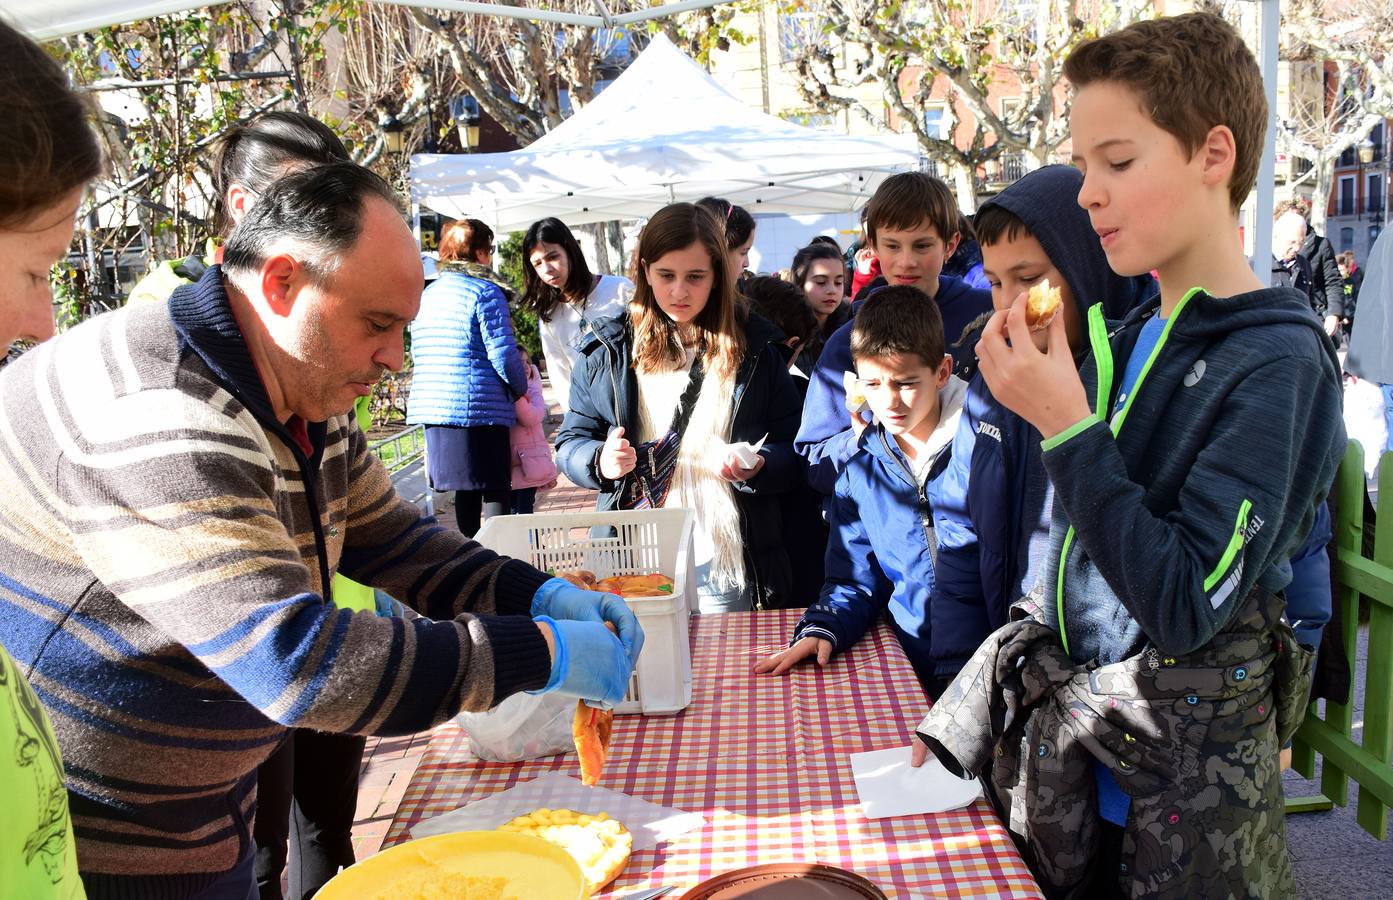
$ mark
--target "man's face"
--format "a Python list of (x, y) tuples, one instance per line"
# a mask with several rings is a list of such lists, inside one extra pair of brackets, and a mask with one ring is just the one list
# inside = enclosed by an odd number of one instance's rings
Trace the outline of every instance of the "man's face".
[(940, 404), (939, 393), (951, 373), (951, 358), (946, 356), (936, 368), (915, 354), (896, 354), (883, 357), (867, 357), (855, 361), (859, 383), (876, 420), (892, 435), (909, 435), (920, 441), (927, 440), (938, 424)]
[(364, 200), (362, 229), (355, 246), (341, 259), (336, 270), (319, 284), (305, 279), (293, 286), (293, 302), (287, 316), (272, 336), (278, 361), (277, 372), (287, 408), (307, 421), (320, 421), (349, 411), (358, 397), (368, 395), (385, 370), (399, 371), (404, 361), (404, 329), (419, 311), (423, 280), (419, 251), (409, 229), (391, 206), (375, 197)]
[(907, 229), (877, 228), (873, 244), (883, 274), (890, 285), (911, 285), (919, 288), (932, 297), (936, 295), (939, 275), (947, 258), (951, 256), (959, 240), (956, 234), (946, 243), (931, 223), (926, 219), (914, 227)]
[[(1013, 238), (1004, 233), (994, 244), (982, 244), (983, 272), (991, 287), (993, 307), (998, 311), (1009, 309), (1019, 295), (1045, 279), (1060, 290), (1062, 303), (1060, 309), (1071, 348), (1078, 350), (1082, 345), (1085, 337), (1082, 319), (1068, 283), (1053, 264), (1040, 243), (1033, 235), (1022, 233)], [(1032, 331), (1032, 338), (1037, 347), (1043, 351), (1046, 347), (1047, 330)]]
[(1181, 264), (1195, 247), (1231, 236), (1204, 232), (1212, 217), (1199, 201), (1205, 194), (1203, 151), (1190, 157), (1176, 137), (1157, 126), (1143, 111), (1138, 97), (1129, 87), (1104, 81), (1088, 84), (1076, 93), (1070, 117), (1070, 130), (1074, 151), (1074, 163), (1085, 175), (1077, 202), (1088, 212), (1112, 269), (1120, 275), (1133, 276)]
[(6, 262), (0, 268), (0, 359), (16, 339), (42, 341), (54, 335), (53, 305), (49, 279), (50, 269), (65, 253), (72, 239), (76, 213), (84, 188), (78, 187), (52, 205), (36, 212), (25, 220), (0, 230), (0, 258)]
[(1272, 240), (1273, 255), (1280, 261), (1287, 262), (1295, 257), (1305, 237), (1306, 227), (1304, 218), (1298, 212), (1288, 211), (1274, 221)]

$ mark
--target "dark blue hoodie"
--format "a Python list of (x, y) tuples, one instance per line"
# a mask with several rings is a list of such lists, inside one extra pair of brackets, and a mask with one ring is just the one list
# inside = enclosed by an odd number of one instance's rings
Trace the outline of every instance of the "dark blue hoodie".
[[(846, 407), (844, 373), (855, 371), (849, 345), (854, 318), (828, 338), (810, 379), (795, 449), (809, 464), (808, 482), (823, 495), (831, 495), (838, 477), (848, 458), (856, 451), (857, 437), (850, 427), (850, 414)], [(971, 288), (956, 278), (941, 275), (935, 300), (943, 319), (944, 333), (954, 358), (955, 371), (972, 356), (972, 349), (953, 346), (967, 326), (992, 307), (990, 292)]]
[[(1048, 546), (1052, 494), (1041, 458), (1039, 432), (1022, 418), (997, 402), (979, 373), (972, 380), (953, 446), (947, 483), (965, 488), (965, 493), (940, 497), (940, 512), (959, 527), (940, 530), (935, 602), (986, 605), (994, 628), (1005, 623), (1008, 608), (1033, 586)], [(1086, 320), (1088, 307), (1099, 302), (1108, 317), (1116, 320), (1158, 290), (1151, 276), (1121, 277), (1111, 271), (1087, 212), (1076, 203), (1083, 175), (1071, 166), (1048, 166), (1025, 175), (982, 207), (1000, 206), (1021, 220), (1067, 283), (1081, 320)]]
[(1144, 322), (1158, 311), (1159, 300), (1148, 302), (1111, 329), (1096, 306), (1089, 314), (1090, 355), (1079, 374), (1095, 414), (1042, 444), (1044, 465), (1056, 492), (1049, 550), (1042, 578), (1044, 621), (1060, 631), (1064, 647), (1074, 661), (1106, 664), (1130, 657), (1149, 644), (1166, 656), (1181, 656), (1209, 644), (1254, 587), (1280, 592), (1292, 581), (1290, 559), (1308, 534), (1345, 450), (1340, 369), (1333, 347), (1303, 295), (1289, 289), (1265, 289), (1218, 299), (1194, 287), (1177, 305), (1124, 405), (1116, 411), (1118, 381)]

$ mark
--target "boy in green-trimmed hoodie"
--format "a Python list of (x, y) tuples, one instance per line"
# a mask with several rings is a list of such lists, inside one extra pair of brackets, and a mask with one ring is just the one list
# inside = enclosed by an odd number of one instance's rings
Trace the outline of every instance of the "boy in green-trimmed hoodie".
[(1138, 24), (1079, 46), (1064, 65), (1075, 94), (1070, 118), (1075, 163), (1085, 174), (1077, 202), (1087, 210), (1111, 267), (1121, 276), (1157, 271), (1161, 295), (1113, 324), (1091, 309), (1087, 328), (1092, 355), (1077, 372), (1059, 316), (1037, 350), (1025, 320), (1025, 295), (990, 320), (978, 345), (981, 371), (996, 398), (1041, 431), (1044, 466), (1056, 492), (1047, 561), (1023, 618), (992, 635), (918, 729), (923, 740), (951, 770), (980, 774), (991, 761), (993, 790), (1048, 894), (1079, 896), (1270, 897), (1294, 893), (1284, 829), (1278, 749), (1300, 722), (1312, 661), (1282, 618), (1291, 555), (1308, 532), (1344, 451), (1339, 364), (1321, 325), (1298, 292), (1268, 288), (1250, 270), (1238, 237), (1237, 211), (1255, 181), (1268, 113), (1257, 63), (1233, 27), (1214, 14), (1193, 14)]

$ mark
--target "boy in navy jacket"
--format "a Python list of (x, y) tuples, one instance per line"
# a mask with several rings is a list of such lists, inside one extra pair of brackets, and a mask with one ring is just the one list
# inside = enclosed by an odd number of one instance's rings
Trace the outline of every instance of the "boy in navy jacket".
[[(981, 596), (995, 629), (1006, 622), (1007, 609), (1033, 586), (1047, 551), (1052, 497), (1039, 449), (1040, 434), (1028, 422), (996, 401), (979, 372), (972, 380), (949, 462), (952, 484), (965, 486), (965, 494), (941, 498), (941, 511), (962, 526), (940, 534), (935, 593), (961, 599)], [(1099, 302), (1107, 319), (1114, 322), (1158, 289), (1149, 273), (1127, 278), (1112, 272), (1086, 212), (1076, 202), (1083, 176), (1073, 167), (1056, 165), (1032, 171), (982, 206), (974, 224), (995, 308), (1007, 310), (1019, 293), (1046, 279), (1061, 291), (1064, 331), (1074, 358), (1080, 362), (1088, 347), (1085, 325), (1088, 307)], [(1045, 332), (1033, 335), (1043, 343)]]
[[(958, 345), (965, 328), (991, 308), (991, 293), (971, 288), (959, 279), (941, 275), (945, 260), (952, 255), (959, 241), (959, 211), (946, 183), (926, 174), (913, 172), (894, 175), (882, 182), (868, 205), (865, 226), (869, 242), (877, 254), (887, 286), (915, 286), (932, 300), (956, 366), (971, 358), (971, 350)], [(833, 334), (827, 341), (810, 380), (795, 448), (809, 463), (809, 483), (823, 495), (831, 495), (839, 473), (855, 449), (864, 422), (847, 410), (846, 383), (854, 376), (850, 346), (852, 321)]]
[(782, 675), (803, 659), (814, 657), (823, 665), (859, 640), (884, 611), (926, 690), (935, 697), (992, 628), (979, 598), (960, 605), (947, 598), (935, 605), (928, 602), (934, 583), (934, 550), (939, 530), (954, 527), (937, 513), (937, 497), (946, 490), (961, 491), (961, 486), (946, 486), (943, 475), (967, 386), (951, 374), (951, 358), (946, 355), (942, 321), (935, 306), (917, 287), (901, 286), (884, 288), (866, 301), (854, 322), (849, 348), (858, 374), (858, 384), (876, 420), (860, 432), (856, 451), (841, 472), (827, 510), (831, 534), (826, 555), (826, 577), (819, 600), (808, 609), (795, 629), (791, 647), (756, 665), (756, 671)]
[[(1044, 467), (1056, 491), (1048, 552), (1030, 616), (1058, 634), (1059, 647), (1032, 647), (1010, 670), (1029, 669), (1061, 651), (1072, 670), (1053, 675), (1031, 717), (1031, 732), (1071, 740), (1096, 724), (1135, 718), (1148, 726), (1084, 740), (1093, 778), (1043, 743), (993, 776), (998, 798), (1046, 772), (1070, 772), (1070, 782), (1048, 785), (1059, 804), (1011, 819), (1053, 892), (1172, 896), (1288, 896), (1293, 890), (1285, 839), (1278, 751), (1309, 688), (1311, 659), (1282, 620), (1282, 592), (1291, 581), (1290, 559), (1311, 528), (1344, 451), (1340, 369), (1333, 347), (1303, 296), (1289, 289), (1269, 289), (1250, 270), (1238, 237), (1237, 211), (1255, 182), (1268, 113), (1257, 63), (1233, 27), (1214, 14), (1194, 14), (1140, 23), (1080, 45), (1064, 64), (1075, 93), (1070, 120), (1074, 160), (1085, 176), (1079, 196), (1113, 270), (1125, 276), (1157, 271), (1161, 294), (1110, 327), (1098, 306), (1089, 310), (1087, 333), (1092, 354), (1077, 371), (1062, 317), (1055, 317), (1038, 349), (1025, 322), (1025, 294), (990, 319), (977, 346), (982, 374), (995, 397), (1041, 432)], [(966, 710), (973, 687), (956, 681), (919, 730), (932, 741), (953, 740), (941, 723)], [(973, 668), (995, 684), (975, 683), (990, 693), (1011, 672)], [(1224, 654), (1230, 646), (1253, 650), (1236, 665)], [(1093, 884), (1073, 881), (1088, 862)]]

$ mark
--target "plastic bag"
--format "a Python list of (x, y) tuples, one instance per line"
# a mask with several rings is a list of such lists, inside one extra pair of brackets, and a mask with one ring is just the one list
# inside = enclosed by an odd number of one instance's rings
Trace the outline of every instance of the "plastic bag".
[(539, 695), (520, 692), (507, 698), (493, 709), (483, 713), (460, 712), (454, 721), (467, 733), (470, 751), (480, 759), (489, 762), (514, 762), (564, 753), (574, 749), (572, 726), (577, 700), (573, 697), (551, 694)]

